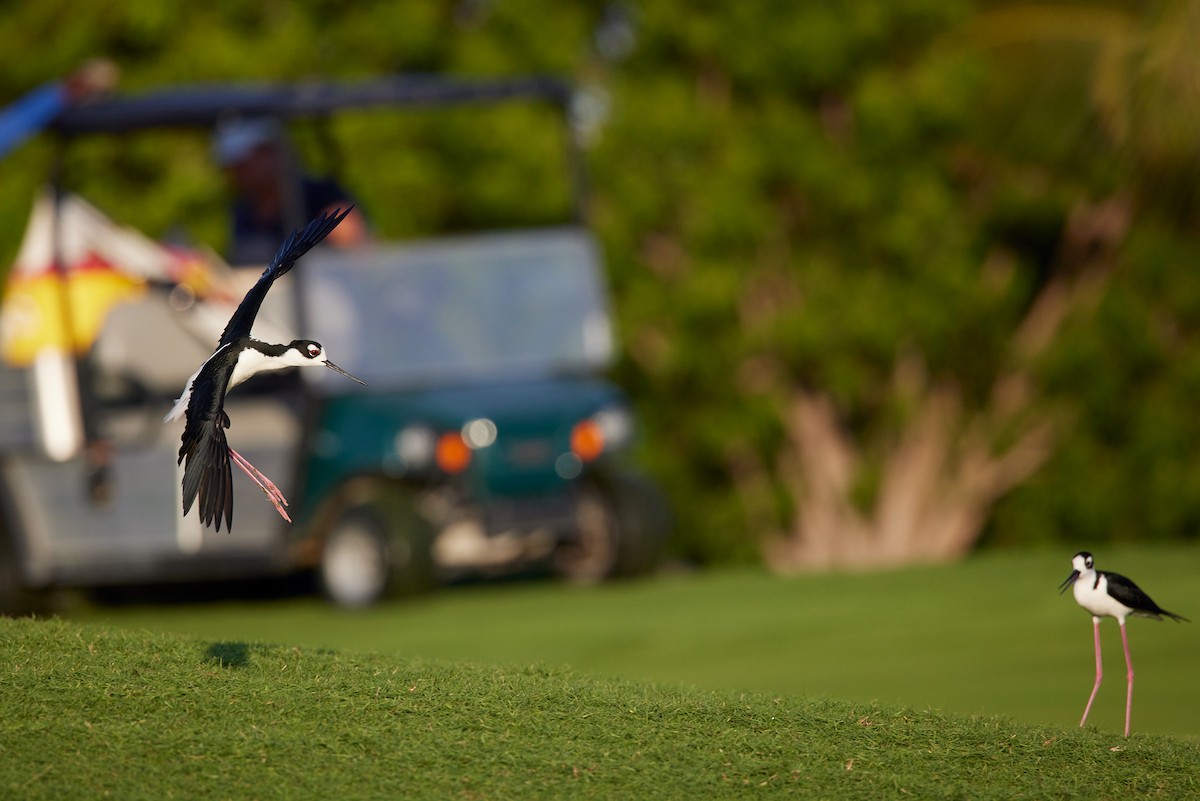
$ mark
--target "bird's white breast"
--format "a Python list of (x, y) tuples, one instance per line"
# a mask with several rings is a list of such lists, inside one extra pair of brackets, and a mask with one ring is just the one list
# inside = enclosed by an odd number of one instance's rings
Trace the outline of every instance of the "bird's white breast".
[(1122, 621), (1134, 610), (1109, 595), (1107, 578), (1102, 574), (1097, 578), (1096, 572), (1088, 570), (1082, 573), (1073, 584), (1073, 595), (1078, 604), (1097, 617), (1110, 616)]
[(269, 370), (275, 370), (290, 366), (277, 357), (271, 358), (252, 348), (246, 348), (239, 355), (233, 369), (227, 389), (231, 389), (258, 373)]
[(288, 347), (281, 355), (269, 356), (252, 347), (247, 347), (239, 355), (235, 363), (227, 389), (230, 389), (258, 373), (323, 363), (325, 358), (314, 358), (302, 353), (295, 347)]

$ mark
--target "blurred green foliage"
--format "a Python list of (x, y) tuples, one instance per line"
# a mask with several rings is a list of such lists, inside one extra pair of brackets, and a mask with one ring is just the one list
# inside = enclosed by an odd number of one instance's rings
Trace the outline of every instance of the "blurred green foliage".
[[(679, 554), (702, 561), (751, 557), (765, 532), (752, 530), (730, 481), (736, 455), (751, 454), (771, 474), (779, 454), (783, 403), (795, 386), (828, 391), (867, 454), (886, 445), (907, 410), (887, 390), (898, 353), (919, 353), (932, 380), (956, 382), (968, 404), (982, 404), (999, 373), (1012, 367), (1011, 337), (1038, 291), (1063, 266), (1062, 235), (1073, 208), (1116, 197), (1135, 210), (1109, 280), (1033, 365), (1045, 412), (1069, 420), (1050, 463), (998, 505), (986, 535), (995, 543), (1193, 538), (1200, 523), (1200, 474), (1191, 461), (1200, 433), (1192, 402), (1200, 388), (1197, 204), (1197, 69), (1186, 57), (1196, 12), (1185, 2), (1101, 2), (1088, 7), (959, 0), (847, 0), (837, 3), (729, 3), (565, 4), (536, 0), (459, 0), (435, 3), (211, 2), (170, 5), (134, 0), (88, 5), (51, 0), (10, 6), (0, 24), (0, 46), (7, 54), (0, 99), (11, 99), (99, 54), (118, 62), (125, 91), (183, 82), (360, 77), (411, 70), (494, 76), (546, 72), (570, 76), (607, 103), (608, 115), (590, 144), (591, 215), (606, 248), (624, 355), (615, 372), (636, 400), (646, 428), (642, 457), (675, 498)], [(358, 193), (382, 236), (552, 221), (566, 210), (561, 133), (538, 108), (429, 115), (350, 115), (331, 124), (337, 153), (324, 152), (320, 131), (296, 132), (306, 162), (336, 171)], [(72, 185), (115, 217), (153, 234), (224, 245), (223, 188), (200, 135), (91, 141), (67, 162)], [(43, 137), (0, 161), (0, 254), (13, 254), (34, 189), (46, 177), (55, 143)], [(633, 45), (621, 58), (605, 58), (599, 43), (615, 18)], [(782, 522), (794, 500), (778, 487), (773, 500)]]

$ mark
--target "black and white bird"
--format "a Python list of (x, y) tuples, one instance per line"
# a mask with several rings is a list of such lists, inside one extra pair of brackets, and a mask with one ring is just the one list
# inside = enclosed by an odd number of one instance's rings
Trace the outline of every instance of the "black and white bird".
[(231, 317), (214, 352), (189, 379), (164, 422), (186, 417), (177, 461), (183, 464), (183, 511), (186, 516), (198, 498), (200, 521), (220, 531), (222, 516), (229, 531), (232, 521), (232, 461), (253, 480), (284, 519), (291, 522), (284, 508), (288, 503), (276, 485), (227, 444), (225, 432), (231, 422), (223, 407), (226, 392), (258, 373), (321, 364), (359, 383), (366, 384), (328, 360), (323, 347), (315, 341), (299, 339), (285, 345), (262, 342), (250, 336), (253, 324), (272, 282), (290, 270), (298, 259), (330, 233), (350, 211), (337, 210), (311, 221), (302, 232), (294, 230), (280, 246), (273, 259)]
[(1126, 619), (1130, 616), (1140, 616), (1160, 620), (1164, 617), (1187, 622), (1186, 618), (1161, 608), (1131, 580), (1120, 574), (1095, 569), (1093, 554), (1079, 551), (1072, 559), (1073, 571), (1060, 586), (1060, 594), (1072, 585), (1075, 601), (1093, 616), (1096, 668), (1095, 681), (1079, 726), (1084, 726), (1102, 680), (1102, 667), (1100, 637), (1100, 621), (1105, 616), (1116, 618), (1120, 628), (1127, 668), (1127, 686), (1125, 736), (1129, 737), (1134, 674), (1126, 630)]

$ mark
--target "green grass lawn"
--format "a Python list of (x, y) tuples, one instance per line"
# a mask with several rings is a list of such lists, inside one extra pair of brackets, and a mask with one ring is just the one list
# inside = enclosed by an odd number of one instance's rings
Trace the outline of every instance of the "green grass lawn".
[[(1055, 589), (1070, 570), (1070, 552), (988, 553), (959, 565), (863, 575), (830, 575), (782, 579), (751, 570), (673, 574), (650, 580), (582, 588), (547, 582), (458, 587), (356, 613), (331, 608), (319, 599), (123, 607), (85, 607), (72, 612), (74, 618), (135, 631), (176, 632), (212, 642), (265, 644), (377, 654), (392, 660), (433, 659), (482, 665), (567, 667), (581, 674), (726, 691), (759, 693), (791, 701), (820, 699), (902, 706), (948, 713), (998, 715), (1068, 731), (1076, 726), (1094, 677), (1090, 616)], [(1200, 624), (1131, 619), (1129, 627), (1136, 674), (1133, 732), (1200, 736)], [(1168, 547), (1098, 551), (1096, 565), (1132, 576), (1164, 607), (1200, 622), (1200, 547)], [(1124, 712), (1124, 667), (1118, 630), (1112, 620), (1104, 622), (1105, 680), (1088, 724), (1108, 734), (1121, 733)]]
[(560, 668), (490, 666), (209, 640), (52, 620), (0, 620), (0, 796), (9, 799), (328, 799), (711, 799), (734, 798), (1108, 799), (1195, 798), (1200, 792), (1200, 749), (1191, 741), (1159, 735), (1140, 735), (1129, 740), (1104, 732), (1022, 724), (1004, 718), (956, 716), (888, 706), (693, 689), (595, 677)]

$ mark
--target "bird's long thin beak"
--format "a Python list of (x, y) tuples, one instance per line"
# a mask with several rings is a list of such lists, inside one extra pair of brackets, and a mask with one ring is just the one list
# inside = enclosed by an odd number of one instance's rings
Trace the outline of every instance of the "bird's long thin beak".
[(1080, 575), (1080, 571), (1074, 570), (1064, 581), (1059, 587), (1061, 595), (1070, 586), (1071, 586)]
[(324, 363), (327, 367), (344, 376), (366, 387), (366, 382), (354, 376), (330, 361), (326, 360)]

